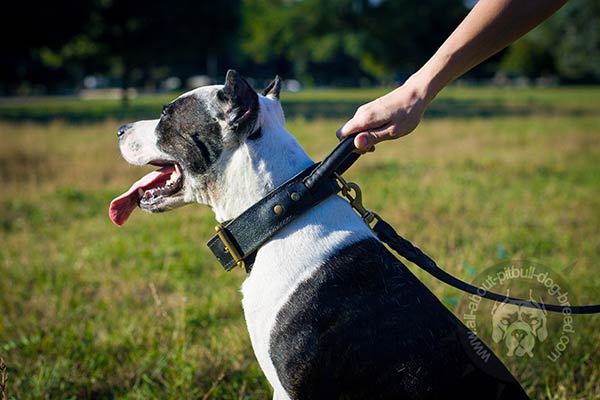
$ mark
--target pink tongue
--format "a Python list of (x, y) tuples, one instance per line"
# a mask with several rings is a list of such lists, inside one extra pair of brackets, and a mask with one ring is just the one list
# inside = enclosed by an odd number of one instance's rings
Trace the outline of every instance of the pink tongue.
[(112, 200), (109, 209), (109, 216), (113, 223), (121, 227), (127, 220), (135, 208), (137, 207), (142, 195), (139, 194), (139, 188), (143, 191), (162, 185), (168, 180), (172, 172), (175, 170), (174, 165), (169, 165), (148, 174), (133, 184), (127, 192)]

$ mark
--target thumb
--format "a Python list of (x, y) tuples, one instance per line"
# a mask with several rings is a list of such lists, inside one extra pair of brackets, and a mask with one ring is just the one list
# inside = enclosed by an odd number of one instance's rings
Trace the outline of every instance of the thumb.
[(357, 135), (354, 139), (354, 146), (361, 152), (365, 152), (370, 151), (373, 147), (378, 141), (375, 135), (372, 132), (368, 131), (366, 132), (362, 132)]
[(356, 148), (360, 151), (364, 152), (369, 151), (378, 143), (385, 140), (389, 140), (395, 138), (394, 134), (394, 126), (391, 124), (386, 124), (386, 125), (376, 128), (369, 129), (359, 133), (355, 138), (354, 143)]

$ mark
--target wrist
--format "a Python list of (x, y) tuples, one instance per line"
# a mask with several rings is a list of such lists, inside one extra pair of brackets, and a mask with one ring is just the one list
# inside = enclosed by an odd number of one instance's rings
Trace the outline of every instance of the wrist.
[(399, 89), (406, 94), (408, 94), (409, 99), (409, 104), (404, 105), (416, 109), (421, 114), (424, 112), (437, 93), (434, 89), (427, 75), (418, 71), (407, 79), (406, 81)]
[(444, 87), (448, 83), (443, 81), (440, 71), (437, 71), (431, 63), (426, 63), (423, 67), (413, 74), (413, 75), (404, 83), (416, 88), (423, 100), (426, 106), (431, 102)]

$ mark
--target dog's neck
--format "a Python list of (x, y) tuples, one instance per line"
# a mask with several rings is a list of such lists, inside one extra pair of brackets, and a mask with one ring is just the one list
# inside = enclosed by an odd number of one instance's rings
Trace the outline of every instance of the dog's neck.
[[(275, 390), (283, 399), (285, 391), (278, 380), (274, 365), (269, 355), (269, 338), (278, 312), (298, 285), (317, 270), (329, 256), (342, 246), (373, 236), (370, 230), (352, 210), (347, 202), (336, 196), (332, 196), (304, 214), (276, 234), (258, 251), (252, 272), (242, 286), (243, 302), (246, 320), (255, 352), (261, 366)], [(259, 96), (260, 109), (257, 123), (262, 133), (257, 139), (246, 139), (233, 149), (226, 149), (213, 167), (219, 170), (218, 178), (211, 183), (205, 184), (204, 196), (198, 198), (198, 202), (211, 205), (218, 221), (222, 222), (236, 217), (262, 198), (270, 191), (313, 163), (292, 135), (285, 129), (283, 113), (279, 101), (275, 98)]]
[(210, 205), (218, 221), (222, 222), (234, 218), (265, 196), (270, 191), (313, 163), (306, 153), (292, 135), (285, 129), (282, 109), (278, 100), (270, 97), (259, 96), (260, 111), (257, 123), (261, 130), (261, 134), (255, 139), (247, 139), (234, 149), (225, 150), (216, 167), (223, 171), (214, 184), (210, 185), (207, 198), (196, 199), (200, 202)]

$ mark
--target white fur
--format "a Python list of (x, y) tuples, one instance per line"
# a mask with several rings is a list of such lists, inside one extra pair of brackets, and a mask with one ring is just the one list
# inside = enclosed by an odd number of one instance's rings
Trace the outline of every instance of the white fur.
[[(252, 344), (259, 363), (275, 391), (275, 398), (287, 399), (287, 395), (280, 382), (268, 352), (271, 332), (276, 323), (276, 315), (301, 282), (309, 278), (338, 247), (374, 235), (345, 201), (337, 197), (332, 197), (302, 216), (276, 235), (258, 252), (252, 273), (242, 286), (243, 306)], [(279, 102), (274, 98), (260, 96), (260, 107), (259, 122), (262, 128), (262, 137), (255, 142), (250, 140), (225, 158), (227, 162), (218, 202), (212, 206), (219, 220), (225, 220), (238, 215), (261, 198), (269, 191), (313, 163), (294, 138), (285, 130), (283, 113)]]
[(222, 85), (210, 85), (206, 86), (202, 86), (184, 93), (175, 99), (176, 100), (190, 96), (195, 96), (202, 97), (206, 95), (206, 93), (210, 93), (214, 94), (217, 90), (222, 88), (224, 86)]
[(155, 129), (159, 121), (157, 118), (156, 120), (147, 120), (135, 122), (131, 127), (126, 135), (120, 140), (120, 147), (122, 155), (126, 161), (134, 165), (144, 165), (150, 162), (162, 159), (167, 160), (171, 157), (159, 150), (156, 143), (157, 139)]

